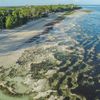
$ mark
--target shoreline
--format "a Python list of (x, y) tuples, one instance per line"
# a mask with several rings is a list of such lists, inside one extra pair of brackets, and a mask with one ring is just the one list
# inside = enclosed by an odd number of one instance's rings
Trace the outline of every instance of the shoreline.
[[(27, 47), (28, 44), (25, 42), (29, 41), (33, 36), (33, 38), (38, 35), (39, 37), (44, 32), (48, 31), (45, 25), (49, 23), (51, 23), (58, 18), (58, 17), (63, 15), (63, 13), (55, 13), (57, 14), (53, 14), (46, 18), (42, 18), (38, 20), (27, 23), (27, 24), (15, 29), (14, 31), (14, 29), (10, 30), (6, 31), (8, 30), (5, 30), (1, 33), (0, 34), (4, 34), (7, 35), (3, 37), (8, 37), (9, 35), (11, 36), (7, 39), (9, 40), (10, 37), (12, 40), (16, 39), (17, 40), (19, 41), (23, 39), (23, 41), (20, 41), (22, 42), (18, 44), (24, 45), (22, 44), (26, 45), (26, 48), (22, 48), (18, 50), (7, 52), (9, 53), (7, 53), (2, 54), (1, 52), (0, 61), (0, 65), (6, 65), (5, 62), (5, 60), (8, 61), (8, 65), (9, 63), (8, 59), (12, 59), (11, 63), (12, 62), (16, 62), (17, 59), (21, 56), (22, 52), (24, 52), (25, 49), (30, 48), (30, 47), (31, 46)], [(17, 37), (17, 39), (16, 38), (12, 39), (12, 37)], [(6, 39), (2, 40), (5, 41), (5, 40)], [(3, 45), (2, 43), (1, 46)], [(12, 58), (14, 58), (15, 56), (15, 59)], [(15, 41), (11, 41), (13, 42)], [(13, 56), (14, 54), (14, 57)]]
[[(7, 53), (1, 54), (0, 59), (0, 65), (3, 66), (1, 65), (7, 66), (5, 65), (9, 66), (16, 63), (17, 60), (21, 55), (24, 51), (32, 47), (33, 46), (35, 45), (32, 45), (32, 41), (33, 43), (34, 39), (37, 39), (40, 35), (48, 33), (48, 31), (52, 30), (53, 26), (58, 23), (64, 19), (64, 16), (70, 16), (76, 14), (80, 14), (80, 12), (83, 13), (87, 13), (81, 10), (75, 10), (74, 13), (67, 15), (63, 15), (67, 12), (61, 13), (56, 13), (46, 18), (42, 18), (36, 21), (35, 22), (38, 24), (34, 25), (33, 26), (34, 22), (34, 21), (30, 22), (25, 25), (14, 30), (11, 30), (5, 31), (5, 35), (9, 36), (9, 35), (11, 36), (7, 39), (9, 40), (10, 37), (12, 39), (11, 43), (12, 42), (14, 41), (15, 44), (16, 45), (16, 41), (20, 41), (22, 41), (18, 43), (18, 44), (20, 48), (14, 51), (8, 51)], [(13, 47), (14, 50), (16, 47), (16, 46), (14, 46), (14, 44), (10, 45)], [(12, 37), (16, 37), (18, 38), (14, 38), (17, 40), (15, 41)], [(16, 32), (16, 30), (19, 30), (19, 32)], [(11, 59), (9, 62), (8, 59)], [(2, 43), (2, 39), (0, 42)], [(38, 23), (39, 21), (41, 23)], [(22, 48), (21, 46), (22, 44)], [(6, 60), (6, 64), (5, 62)], [(32, 27), (29, 27), (30, 26)]]
[[(46, 18), (42, 18), (38, 20), (30, 22), (25, 25), (24, 25), (21, 27), (17, 28), (14, 30), (15, 29), (10, 30), (6, 31), (8, 30), (4, 30), (1, 34), (5, 34), (4, 39), (1, 40), (1, 48), (3, 44), (2, 41), (9, 41), (10, 37), (12, 41), (9, 42), (11, 43), (15, 43), (15, 45), (9, 45), (9, 47), (11, 46), (12, 47), (16, 50), (13, 50), (7, 51), (7, 53), (1, 53), (0, 60), (0, 65), (11, 65), (15, 63), (16, 63), (16, 61), (21, 55), (24, 51), (24, 50), (29, 48), (33, 45), (31, 43), (29, 44), (28, 42), (32, 41), (30, 40), (38, 37), (42, 34), (43, 34), (47, 33), (50, 29), (51, 30), (54, 24), (59, 23), (59, 20), (60, 22), (63, 18), (60, 17), (64, 16), (65, 12), (61, 13), (58, 13), (52, 14), (48, 17)], [(17, 50), (16, 47), (18, 44), (20, 48), (21, 44), (23, 47), (22, 47)], [(20, 42), (16, 45), (16, 41)], [(4, 44), (4, 48), (5, 48), (7, 44)], [(11, 59), (9, 62), (8, 59)], [(10, 49), (12, 49), (13, 48), (9, 48)], [(16, 37), (14, 38), (12, 37)], [(4, 50), (2, 51), (4, 52)], [(16, 38), (17, 37), (17, 40)]]
[[(59, 98), (62, 100), (67, 97), (66, 96), (66, 91), (69, 98), (83, 99), (86, 100), (85, 97), (80, 94), (77, 93), (77, 88), (79, 84), (77, 81), (81, 75), (82, 73), (82, 75), (86, 74), (84, 71), (92, 70), (88, 63), (83, 62), (85, 58), (84, 53), (85, 55), (86, 51), (76, 40), (76, 38), (74, 38), (66, 34), (71, 28), (73, 29), (76, 24), (74, 24), (74, 21), (82, 16), (88, 12), (86, 12), (81, 10), (77, 10), (79, 11), (76, 11), (72, 14), (68, 16), (64, 16), (66, 17), (63, 22), (63, 16), (45, 25), (45, 27), (41, 34), (35, 36), (28, 39), (29, 40), (24, 43), (31, 44), (29, 43), (36, 44), (27, 49), (23, 49), (25, 50), (18, 59), (15, 66), (10, 67), (11, 70), (12, 68), (14, 72), (10, 72), (9, 69), (4, 68), (4, 72), (5, 76), (8, 71), (9, 71), (9, 75), (4, 78), (4, 81), (1, 80), (1, 83), (5, 82), (9, 82), (4, 84), (4, 87), (11, 88), (14, 93), (19, 94), (19, 93), (22, 95), (26, 93), (33, 93), (32, 98), (38, 100), (38, 99), (43, 97), (44, 98), (49, 96), (51, 100), (56, 97), (57, 99)], [(37, 39), (42, 36), (43, 37), (44, 35), (44, 38), (47, 34), (47, 41), (45, 41), (41, 44), (41, 40), (39, 46), (38, 43), (40, 42), (34, 43), (33, 42)], [(84, 36), (84, 35), (77, 33), (72, 32), (73, 34), (71, 35), (75, 35)], [(71, 18), (69, 20), (69, 25), (67, 22), (67, 18)], [(53, 29), (53, 33), (55, 34), (52, 34), (52, 28)], [(9, 83), (14, 85), (8, 85), (10, 84)], [(65, 20), (66, 23), (64, 23)], [(75, 27), (78, 28), (80, 27)], [(57, 29), (58, 31), (55, 30)], [(79, 67), (81, 66), (82, 68)], [(69, 91), (72, 90), (74, 91)]]
[[(71, 13), (66, 15), (66, 12), (61, 13), (57, 13), (53, 14), (46, 18), (42, 18), (38, 20), (30, 22), (25, 25), (24, 25), (21, 27), (17, 28), (14, 30), (3, 31), (6, 33), (3, 33), (7, 36), (3, 36), (8, 38), (7, 39), (7, 40), (6, 39), (6, 38), (2, 41), (8, 41), (10, 40), (8, 39), (11, 39), (10, 43), (13, 45), (5, 44), (3, 45), (9, 45), (10, 48), (10, 46), (13, 47), (14, 50), (10, 50), (9, 52), (9, 48), (7, 52), (8, 53), (1, 53), (0, 60), (0, 65), (3, 66), (1, 65), (7, 66), (5, 65), (10, 66), (16, 63), (17, 60), (21, 55), (24, 51), (32, 47), (33, 45), (34, 47), (34, 43), (32, 42), (36, 41), (34, 40), (40, 37), (40, 35), (48, 33), (51, 29), (52, 31), (53, 26), (58, 23), (64, 19), (64, 16), (74, 16), (74, 14), (80, 14), (80, 12), (84, 14), (85, 12), (82, 10), (76, 10)], [(2, 48), (2, 46), (3, 44), (1, 39), (1, 44), (0, 44)], [(17, 44), (18, 46), (16, 49)], [(18, 42), (18, 43), (16, 42), (17, 40)], [(10, 49), (12, 49), (11, 47)], [(41, 23), (38, 23), (39, 22)], [(36, 23), (38, 24), (35, 24)], [(25, 30), (26, 29), (28, 30)], [(14, 37), (16, 38), (13, 38)], [(11, 60), (8, 60), (9, 59)]]

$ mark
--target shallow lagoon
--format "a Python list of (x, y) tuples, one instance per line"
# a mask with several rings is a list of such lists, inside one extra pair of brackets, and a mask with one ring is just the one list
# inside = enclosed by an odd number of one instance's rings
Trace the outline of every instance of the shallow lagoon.
[[(79, 100), (85, 100), (84, 96), (88, 100), (99, 100), (100, 98), (100, 79), (99, 81), (100, 75), (100, 56), (99, 58), (100, 52), (100, 27), (99, 29), (100, 23), (100, 19), (99, 17), (100, 13), (98, 9), (100, 9), (100, 7), (98, 6), (94, 6), (88, 7), (90, 6), (85, 6), (85, 9), (93, 10), (93, 12), (86, 14), (79, 14), (78, 12), (78, 15), (70, 16), (67, 17), (59, 23), (55, 25), (51, 31), (50, 30), (48, 34), (43, 34), (35, 40), (31, 41), (36, 47), (36, 51), (35, 49), (27, 51), (23, 54), (21, 58), (19, 58), (19, 61), (22, 65), (20, 67), (22, 66), (26, 67), (27, 66), (23, 64), (29, 63), (30, 61), (32, 62), (31, 67), (35, 65), (36, 66), (46, 65), (51, 66), (60, 66), (60, 68), (56, 74), (55, 75), (56, 78), (54, 79), (51, 78), (53, 82), (52, 81), (51, 87), (55, 89), (56, 87), (57, 89), (58, 95), (65, 96), (64, 98), (60, 99), (61, 100), (74, 100), (78, 99)], [(1, 91), (0, 92), (0, 100), (7, 100), (5, 99), (12, 100), (29, 100), (28, 96), (20, 97), (19, 98), (6, 95)], [(24, 78), (24, 74), (27, 73), (27, 70), (22, 68), (22, 69), (19, 68), (18, 71), (23, 70), (22, 74)], [(35, 64), (38, 59), (39, 57), (40, 62), (39, 64)], [(36, 73), (37, 77), (40, 74), (44, 79), (44, 76), (39, 73), (38, 74)], [(67, 83), (68, 87), (64, 90), (64, 89)], [(65, 51), (67, 47), (69, 51), (65, 52)], [(45, 51), (45, 48), (50, 45), (51, 46), (46, 49)], [(45, 62), (48, 58), (49, 63)], [(46, 99), (44, 98), (43, 100), (48, 100), (46, 96)], [(43, 71), (48, 69), (43, 68)], [(50, 69), (49, 69), (52, 74), (51, 67)], [(62, 62), (63, 63), (59, 64), (61, 60)], [(39, 46), (44, 48), (38, 48)], [(42, 59), (44, 62), (41, 63)], [(68, 60), (66, 62), (65, 58), (66, 59)], [(78, 97), (75, 99), (75, 96)], [(25, 59), (25, 58), (25, 57), (29, 59)], [(55, 67), (54, 72), (56, 68), (57, 67)], [(40, 76), (38, 78), (42, 79), (40, 77)], [(57, 83), (57, 87), (55, 86)], [(72, 95), (74, 94), (78, 94), (76, 95)], [(30, 55), (27, 54), (30, 53)], [(42, 56), (45, 55), (45, 57)], [(34, 76), (35, 75), (31, 76), (34, 77)], [(59, 82), (56, 81), (60, 80), (59, 81)], [(67, 91), (68, 95), (66, 93)], [(49, 57), (48, 55), (49, 52)], [(32, 85), (31, 83), (30, 86)], [(36, 99), (39, 100), (41, 99)]]

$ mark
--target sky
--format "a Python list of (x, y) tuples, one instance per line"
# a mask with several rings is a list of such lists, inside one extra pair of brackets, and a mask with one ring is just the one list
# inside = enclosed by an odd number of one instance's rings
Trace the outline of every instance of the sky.
[(0, 0), (0, 6), (14, 6), (27, 5), (40, 5), (53, 4), (78, 4), (91, 5), (100, 5), (100, 0)]

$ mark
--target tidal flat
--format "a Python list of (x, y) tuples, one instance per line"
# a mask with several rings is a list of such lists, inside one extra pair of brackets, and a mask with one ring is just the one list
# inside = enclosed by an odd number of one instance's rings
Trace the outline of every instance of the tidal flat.
[[(91, 8), (96, 10), (92, 12), (88, 12), (80, 10), (78, 10), (70, 14), (66, 14), (62, 15), (58, 18), (58, 16), (54, 21), (47, 23), (49, 24), (45, 24), (45, 29), (41, 32), (43, 33), (29, 38), (27, 41), (23, 41), (23, 43), (26, 43), (24, 47), (27, 46), (27, 50), (26, 48), (18, 57), (18, 58), (15, 63), (14, 63), (8, 67), (6, 66), (8, 65), (3, 66), (3, 64), (0, 68), (0, 100), (54, 100), (100, 100), (100, 46), (100, 32), (98, 20), (100, 21), (100, 18), (96, 15), (100, 15), (100, 12), (97, 11), (100, 7), (98, 8)], [(92, 9), (86, 7), (86, 9)], [(94, 17), (98, 17), (98, 19), (96, 18)]]

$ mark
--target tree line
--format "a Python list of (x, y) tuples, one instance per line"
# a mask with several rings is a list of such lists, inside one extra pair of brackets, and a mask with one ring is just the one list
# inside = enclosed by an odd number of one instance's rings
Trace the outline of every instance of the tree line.
[(35, 20), (42, 17), (46, 17), (51, 13), (59, 12), (68, 11), (76, 9), (77, 9), (81, 8), (79, 6), (70, 4), (71, 5), (53, 5), (37, 6), (30, 6), (18, 7), (14, 7), (0, 8), (0, 29), (11, 29), (22, 25), (26, 23), (31, 20)]

